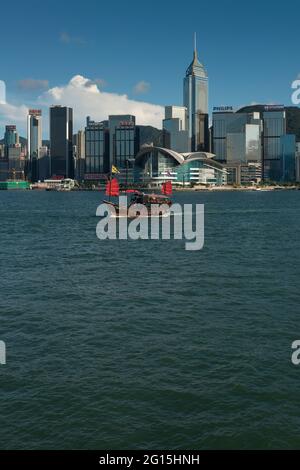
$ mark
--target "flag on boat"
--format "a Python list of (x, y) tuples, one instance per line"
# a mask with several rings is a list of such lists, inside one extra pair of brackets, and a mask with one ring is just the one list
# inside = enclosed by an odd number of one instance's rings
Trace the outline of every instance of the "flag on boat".
[(114, 174), (119, 174), (120, 172), (116, 166), (112, 165), (111, 169), (111, 173)]
[(162, 194), (166, 195), (168, 196), (172, 194), (172, 181), (167, 181), (162, 184)]
[(112, 178), (114, 179), (108, 181), (106, 185), (106, 189), (105, 194), (108, 196), (119, 196), (119, 184), (117, 179), (116, 178)]

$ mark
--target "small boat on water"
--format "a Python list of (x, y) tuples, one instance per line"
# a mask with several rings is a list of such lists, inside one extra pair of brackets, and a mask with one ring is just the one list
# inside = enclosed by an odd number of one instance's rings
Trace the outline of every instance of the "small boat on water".
[(47, 190), (45, 191), (69, 191), (73, 190), (76, 186), (76, 184), (77, 184), (75, 180), (68, 178), (64, 178), (66, 179), (61, 179), (45, 180), (46, 187), (43, 188)]
[[(135, 218), (139, 216), (142, 217), (165, 217), (170, 215), (170, 209), (172, 202), (169, 196), (172, 194), (172, 185), (171, 180), (162, 184), (162, 194), (155, 194), (157, 193), (148, 194), (132, 189), (128, 189), (123, 192), (126, 196), (131, 195), (127, 206), (122, 206), (118, 203), (108, 200), (102, 201), (113, 208), (112, 215), (114, 217), (122, 217)], [(106, 195), (110, 197), (115, 197), (120, 195), (119, 184), (116, 178), (108, 181), (106, 187)]]

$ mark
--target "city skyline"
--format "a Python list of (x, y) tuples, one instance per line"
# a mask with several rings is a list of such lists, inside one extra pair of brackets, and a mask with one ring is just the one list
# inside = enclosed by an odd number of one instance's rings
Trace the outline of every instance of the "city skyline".
[[(83, 127), (86, 115), (91, 115), (92, 119), (100, 120), (109, 114), (129, 113), (136, 115), (138, 124), (148, 123), (160, 128), (164, 105), (182, 105), (182, 77), (192, 58), (193, 48), (193, 32), (197, 31), (199, 60), (206, 66), (210, 79), (210, 114), (214, 106), (231, 105), (237, 108), (250, 103), (281, 103), (291, 105), (291, 84), (299, 72), (297, 64), (290, 60), (294, 49), (296, 54), (296, 31), (293, 26), (297, 16), (293, 4), (293, 16), (288, 8), (283, 12), (274, 4), (270, 12), (269, 7), (254, 1), (246, 19), (235, 8), (236, 2), (219, 3), (218, 8), (213, 10), (211, 5), (199, 5), (193, 1), (187, 2), (185, 11), (180, 12), (180, 32), (175, 29), (167, 38), (163, 36), (163, 25), (169, 15), (175, 22), (179, 22), (179, 12), (170, 12), (168, 3), (150, 11), (132, 1), (129, 10), (124, 4), (118, 3), (118, 11), (123, 14), (116, 17), (111, 6), (92, 3), (87, 11), (74, 8), (74, 20), (68, 19), (65, 6), (55, 1), (45, 5), (42, 18), (35, 1), (31, 1), (33, 18), (29, 18), (29, 9), (17, 1), (18, 14), (15, 19), (15, 34), (10, 38), (9, 47), (1, 47), (3, 65), (0, 78), (6, 82), (7, 105), (0, 104), (0, 131), (3, 135), (4, 124), (16, 122), (22, 136), (25, 132), (26, 123), (23, 119), (28, 108), (42, 108), (46, 120), (45, 108), (55, 104), (74, 106), (75, 130)], [(276, 22), (280, 19), (281, 31), (289, 29), (288, 37), (269, 30), (265, 20), (267, 12), (270, 20)], [(87, 88), (91, 99), (98, 93), (96, 111), (85, 109), (81, 106), (87, 96)], [(29, 26), (34, 18), (35, 35), (25, 35), (21, 27), (27, 21)], [(150, 19), (155, 22), (157, 34), (151, 35), (146, 25)], [(51, 22), (55, 12), (56, 18), (52, 28), (45, 28), (44, 18)], [(101, 19), (105, 18), (100, 28), (95, 26), (95, 20), (101, 12)], [(45, 133), (44, 138), (48, 138), (48, 123), (44, 122)], [(21, 67), (22, 57), (27, 51), (26, 64)], [(5, 16), (9, 7), (5, 4), (1, 9)], [(186, 21), (192, 9), (194, 13), (193, 20)], [(4, 23), (4, 35), (9, 35), (8, 26)], [(284, 56), (284, 50), (289, 47), (289, 57)], [(135, 10), (134, 20), (130, 16), (130, 11)], [(241, 39), (235, 40), (244, 28)], [(227, 11), (225, 24), (222, 15)], [(120, 17), (126, 26), (126, 35)], [(272, 47), (268, 45), (272, 38)]]

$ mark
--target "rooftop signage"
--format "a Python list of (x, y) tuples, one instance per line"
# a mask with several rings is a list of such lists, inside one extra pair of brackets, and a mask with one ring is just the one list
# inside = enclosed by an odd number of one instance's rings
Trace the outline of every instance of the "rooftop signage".
[(265, 111), (280, 111), (284, 110), (284, 105), (265, 105), (264, 108)]
[(30, 109), (29, 112), (30, 115), (41, 116), (42, 112), (40, 109)]
[(213, 112), (234, 112), (233, 106), (220, 106), (218, 107), (213, 107)]

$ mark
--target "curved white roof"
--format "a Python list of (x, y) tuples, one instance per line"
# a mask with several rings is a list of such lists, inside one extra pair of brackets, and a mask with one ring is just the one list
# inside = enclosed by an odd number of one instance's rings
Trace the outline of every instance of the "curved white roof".
[(183, 154), (185, 158), (185, 160), (192, 160), (201, 158), (202, 159), (210, 159), (215, 157), (215, 154), (214, 154), (207, 152), (193, 152), (189, 153)]
[(208, 152), (199, 152), (179, 153), (170, 149), (160, 147), (150, 146), (143, 146), (140, 150), (136, 156), (135, 160), (139, 159), (144, 155), (152, 151), (158, 151), (169, 156), (173, 158), (180, 164), (190, 161), (197, 160), (212, 159), (216, 155)]
[(183, 154), (181, 154), (172, 150), (164, 148), (152, 146), (146, 146), (141, 148), (141, 149), (136, 156), (136, 160), (137, 160), (147, 153), (151, 151), (158, 151), (167, 155), (173, 158), (180, 164), (182, 164), (185, 160)]

